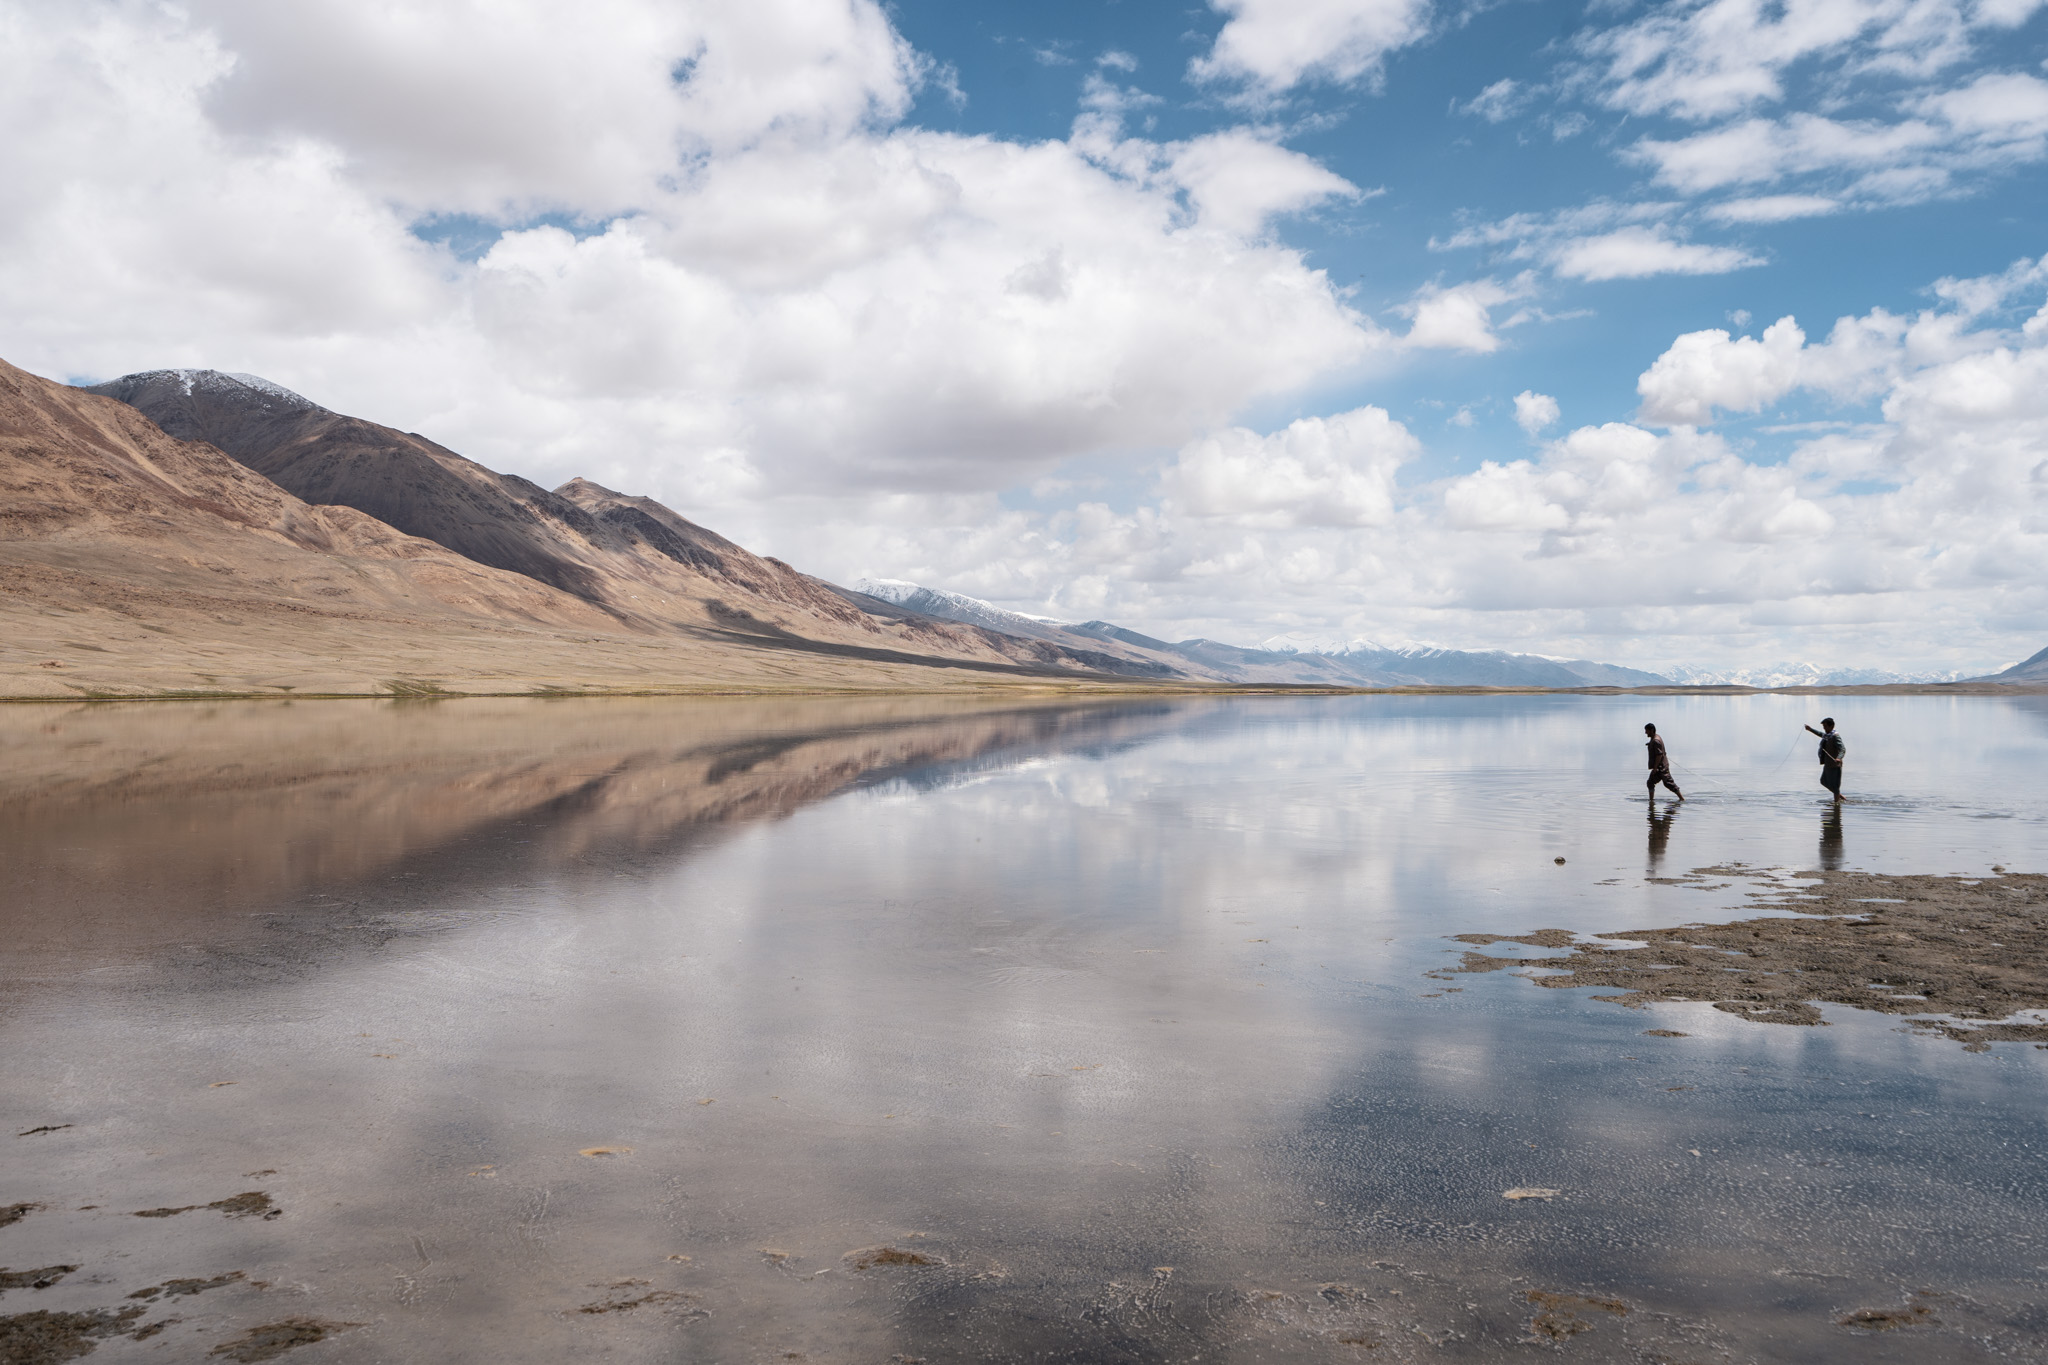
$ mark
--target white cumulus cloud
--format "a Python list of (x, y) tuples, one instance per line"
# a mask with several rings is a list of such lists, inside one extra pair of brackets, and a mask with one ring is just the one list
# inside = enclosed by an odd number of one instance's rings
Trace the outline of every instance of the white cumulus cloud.
[(1710, 421), (1716, 409), (1752, 413), (1784, 396), (1798, 384), (1802, 348), (1807, 338), (1789, 315), (1766, 328), (1761, 338), (1733, 338), (1723, 329), (1705, 330), (1681, 335), (1637, 381), (1645, 420), (1664, 425), (1696, 425)]
[(1532, 436), (1557, 423), (1561, 416), (1560, 406), (1554, 397), (1525, 389), (1514, 397), (1515, 420), (1525, 433)]
[[(539, 4), (269, 5), (206, 0), (186, 7), (22, 5), (0, 50), (0, 301), (0, 355), (46, 372), (94, 378), (176, 363), (259, 372), (339, 408), (436, 435), (485, 460), (547, 480), (585, 472), (679, 500), (784, 497), (805, 486), (910, 490), (998, 488), (1080, 454), (1177, 446), (1260, 396), (1296, 392), (1392, 343), (1297, 252), (1270, 239), (1272, 220), (1359, 192), (1312, 160), (1242, 128), (1169, 144), (1123, 136), (1113, 117), (1086, 113), (1069, 140), (1023, 143), (921, 130), (897, 122), (925, 66), (870, 0), (776, 0), (759, 6), (614, 0), (575, 13)], [(437, 245), (453, 215), (481, 247), (473, 261)]]
[(1197, 80), (1241, 82), (1256, 93), (1276, 95), (1308, 80), (1347, 83), (1377, 79), (1386, 55), (1427, 36), (1431, 10), (1429, 0), (1210, 0), (1215, 10), (1229, 16), (1209, 52), (1193, 61), (1189, 71)]
[(1410, 331), (1401, 339), (1404, 346), (1417, 349), (1449, 349), (1484, 355), (1497, 350), (1504, 344), (1497, 331), (1491, 310), (1500, 305), (1526, 297), (1532, 287), (1526, 275), (1506, 284), (1489, 278), (1448, 286), (1431, 285), (1423, 288), (1400, 310), (1411, 319)]
[(1383, 525), (1393, 514), (1394, 479), (1399, 466), (1420, 452), (1420, 443), (1382, 408), (1366, 407), (1323, 418), (1303, 418), (1265, 437), (1239, 427), (1220, 432), (1186, 445), (1162, 474), (1161, 487), (1170, 509), (1189, 516), (1271, 528), (1306, 526), (1355, 527)]

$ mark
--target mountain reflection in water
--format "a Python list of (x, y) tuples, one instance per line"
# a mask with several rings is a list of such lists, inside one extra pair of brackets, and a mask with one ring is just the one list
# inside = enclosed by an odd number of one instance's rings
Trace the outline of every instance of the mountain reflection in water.
[(478, 894), (555, 872), (637, 865), (669, 857), (728, 826), (781, 817), (859, 784), (1039, 745), (1101, 744), (1142, 734), (1166, 715), (1160, 704), (1003, 705), (908, 697), (871, 700), (341, 703), (19, 707), (0, 713), (7, 744), (0, 762), (0, 836), (17, 889), (0, 912), (0, 931), (15, 943), (62, 943), (79, 952), (121, 954), (140, 946), (233, 931), (239, 913), (417, 879), (409, 894)]
[[(1757, 1024), (1694, 1004), (1629, 1010), (1494, 974), (1458, 975), (1455, 935), (1737, 919), (1742, 890), (1685, 871), (1731, 861), (1809, 869), (1819, 862), (1948, 874), (2041, 863), (2048, 730), (2025, 698), (1830, 698), (1857, 747), (1859, 804), (1830, 812), (1808, 769), (1770, 771), (1811, 704), (1802, 698), (1365, 697), (1066, 703), (930, 699), (23, 707), (0, 711), (4, 1074), (0, 1260), (54, 1280), (0, 1297), (0, 1342), (63, 1330), (104, 1357), (197, 1358), (258, 1328), (336, 1361), (1469, 1359), (1724, 1360), (2043, 1358), (2036, 1234), (2048, 1197), (2033, 1149), (2048, 1051), (1894, 1033), (1898, 1018), (1830, 1007), (1823, 1028)], [(1646, 718), (1671, 737), (1689, 801), (1642, 820), (1639, 733)]]

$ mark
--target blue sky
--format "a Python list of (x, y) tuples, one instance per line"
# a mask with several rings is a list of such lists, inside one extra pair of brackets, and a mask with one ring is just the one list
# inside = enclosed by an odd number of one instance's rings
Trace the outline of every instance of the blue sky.
[[(1521, 1), (1437, 13), (1424, 39), (1388, 55), (1378, 81), (1305, 83), (1256, 113), (1289, 130), (1283, 140), (1374, 195), (1362, 202), (1329, 204), (1283, 224), (1280, 235), (1390, 326), (1420, 280), (1453, 281), (1516, 265), (1484, 247), (1437, 250), (1463, 226), (1602, 203), (1669, 202), (1679, 197), (1623, 155), (1639, 139), (1684, 137), (1696, 122), (1603, 107), (1598, 99), (1555, 89), (1586, 63), (1573, 41), (1644, 14), (1642, 6)], [(1431, 457), (1409, 477), (1438, 474), (1517, 452), (1527, 442), (1513, 420), (1512, 394), (1528, 388), (1554, 395), (1573, 422), (1625, 419), (1636, 409), (1635, 375), (1679, 333), (1795, 314), (1812, 328), (1879, 305), (1903, 314), (1929, 306), (1934, 277), (1990, 275), (2040, 251), (2048, 184), (2034, 161), (1963, 175), (1957, 192), (1780, 223), (1698, 226), (1692, 240), (1737, 248), (1761, 259), (1742, 270), (1589, 283), (1551, 278), (1532, 301), (1558, 320), (1524, 325), (1498, 353), (1436, 357), (1306, 401), (1276, 403), (1262, 416), (1283, 421), (1334, 403), (1377, 402), (1431, 437)], [(1066, 3), (961, 6), (930, 0), (900, 0), (889, 8), (904, 35), (950, 71), (922, 91), (911, 117), (925, 126), (1015, 140), (1064, 138), (1091, 80), (1104, 77), (1157, 98), (1139, 116), (1155, 137), (1179, 140), (1243, 123), (1247, 109), (1189, 77), (1188, 65), (1209, 50), (1227, 17), (1200, 4)], [(1892, 72), (1848, 78), (1821, 53), (1789, 68), (1782, 108), (1886, 119), (1920, 82)], [(2039, 71), (2048, 55), (2048, 22), (2039, 11), (1933, 82), (1952, 89), (1979, 71)], [(1789, 421), (1868, 418), (1873, 402), (1819, 402), (1743, 424), (1759, 459), (1780, 458), (1790, 441), (1761, 429)], [(1519, 84), (1497, 123), (1469, 106), (1502, 80)], [(1135, 58), (1131, 71), (1098, 66), (1105, 53)], [(1559, 119), (1586, 120), (1582, 130), (1560, 139)], [(1476, 418), (1469, 428), (1447, 420), (1463, 408)]]
[(550, 485), (578, 475), (660, 499), (750, 545), (832, 578), (904, 577), (1029, 611), (1237, 641), (1438, 643), (1727, 670), (1793, 660), (1924, 673), (1997, 667), (2048, 644), (2048, 267), (2041, 266), (2048, 44), (2040, 0), (1716, 0), (1468, 5), (1427, 0), (1217, 0), (1185, 5), (827, 0), (591, 0), (573, 12), (535, 0), (303, 0), (0, 0), (0, 357), (75, 381), (174, 364), (248, 371)]

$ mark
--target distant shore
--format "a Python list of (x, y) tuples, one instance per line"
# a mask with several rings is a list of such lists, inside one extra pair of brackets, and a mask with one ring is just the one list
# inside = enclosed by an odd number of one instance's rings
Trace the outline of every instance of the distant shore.
[(1336, 686), (1272, 683), (1155, 682), (1114, 678), (1028, 675), (1009, 683), (982, 679), (941, 682), (930, 686), (692, 685), (626, 687), (553, 685), (494, 688), (415, 678), (398, 679), (364, 690), (232, 689), (129, 689), (104, 685), (38, 693), (0, 694), (0, 703), (37, 704), (315, 700), (449, 701), (462, 699), (747, 698), (970, 696), (1071, 696), (1077, 699), (1132, 696), (1561, 695), (1722, 696), (1741, 695), (1881, 696), (1890, 695), (2048, 695), (2048, 682), (1999, 683), (1984, 681), (1847, 685), (1808, 685), (1768, 688), (1731, 684), (1556, 687), (1522, 686)]

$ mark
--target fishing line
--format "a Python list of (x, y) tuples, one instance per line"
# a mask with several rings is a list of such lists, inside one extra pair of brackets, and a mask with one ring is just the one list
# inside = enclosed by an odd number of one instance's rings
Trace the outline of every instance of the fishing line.
[[(1690, 778), (1704, 783), (1709, 780), (1703, 775), (1676, 760), (1671, 760), (1672, 766), (1681, 770)], [(1703, 787), (1695, 787), (1695, 791), (1702, 795), (1726, 795), (1725, 789), (1712, 785)]]
[[(1775, 776), (1799, 750), (1805, 741), (1801, 739), (1795, 739), (1786, 753), (1773, 768), (1768, 771), (1767, 776)], [(1707, 783), (1708, 779), (1702, 774), (1675, 759), (1669, 759), (1670, 766), (1682, 772), (1689, 778), (1701, 783)], [(1708, 785), (1694, 789), (1701, 795), (1727, 795), (1726, 789), (1718, 786)]]
[(1785, 766), (1790, 759), (1806, 741), (1802, 739), (1795, 739), (1785, 755), (1770, 772), (1774, 775)]

